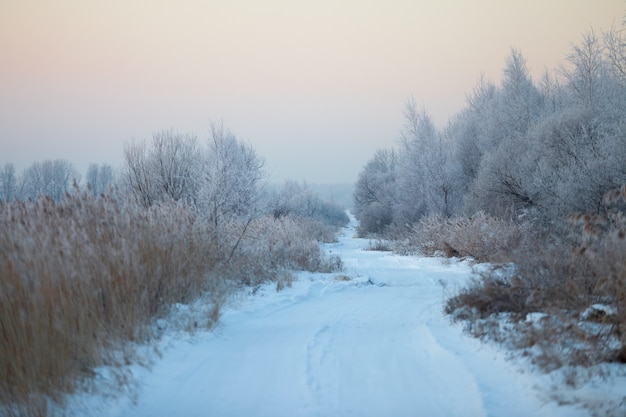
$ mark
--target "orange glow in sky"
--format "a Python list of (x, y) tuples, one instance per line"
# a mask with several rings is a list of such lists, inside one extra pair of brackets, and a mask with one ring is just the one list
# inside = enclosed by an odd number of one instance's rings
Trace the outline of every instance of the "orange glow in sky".
[(0, 0), (0, 164), (13, 161), (19, 169), (44, 159), (68, 158), (84, 173), (89, 162), (120, 164), (124, 140), (150, 137), (153, 131), (172, 128), (206, 138), (210, 121), (222, 120), (238, 137), (252, 144), (265, 160), (272, 181), (291, 179), (313, 182), (352, 182), (376, 149), (396, 145), (405, 102), (410, 95), (426, 108), (440, 127), (464, 105), (465, 98), (482, 74), (497, 82), (511, 47), (521, 49), (536, 80), (546, 68), (557, 69), (573, 44), (592, 28), (598, 33), (622, 22), (626, 6), (624, 0), (427, 0), (327, 0), (309, 1), (287, 0), (108, 0)]

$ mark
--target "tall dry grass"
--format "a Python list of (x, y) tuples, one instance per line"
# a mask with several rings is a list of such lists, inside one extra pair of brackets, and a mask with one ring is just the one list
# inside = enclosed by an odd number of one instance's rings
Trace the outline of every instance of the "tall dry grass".
[(93, 376), (97, 365), (126, 365), (133, 357), (119, 357), (129, 342), (144, 343), (153, 336), (148, 325), (156, 318), (165, 314), (173, 303), (186, 303), (206, 293), (213, 304), (209, 325), (218, 319), (220, 306), (233, 288), (275, 280), (278, 290), (291, 283), (293, 270), (329, 271), (341, 269), (341, 259), (325, 257), (318, 242), (333, 239), (334, 229), (311, 219), (266, 216), (244, 219), (234, 218), (217, 226), (194, 208), (174, 203), (146, 208), (126, 199), (77, 192), (57, 202), (45, 196), (31, 202), (0, 203), (0, 414), (21, 415), (46, 415), (48, 401), (61, 402), (65, 394), (74, 392)]
[(44, 196), (30, 203), (18, 202), (0, 205), (0, 403), (27, 406), (45, 397), (58, 400), (65, 393), (72, 393), (84, 379), (92, 376), (94, 367), (107, 362), (107, 353), (124, 341), (142, 341), (148, 336), (145, 325), (152, 318), (164, 312), (169, 304), (188, 301), (213, 285), (207, 278), (216, 261), (212, 255), (215, 251), (203, 225), (189, 209), (175, 205), (165, 205), (147, 210), (126, 201), (120, 201), (110, 197), (97, 198), (87, 193), (78, 193), (58, 202)]

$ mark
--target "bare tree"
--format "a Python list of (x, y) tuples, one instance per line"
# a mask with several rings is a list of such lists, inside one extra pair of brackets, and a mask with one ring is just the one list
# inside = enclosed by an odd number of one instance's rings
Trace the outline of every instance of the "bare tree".
[(198, 170), (200, 162), (200, 150), (195, 136), (176, 133), (170, 130), (160, 132), (153, 135), (152, 145), (150, 153), (151, 169), (158, 188), (166, 197), (175, 201), (183, 200), (189, 202), (195, 202), (198, 185)]
[(147, 207), (165, 200), (183, 201), (194, 204), (196, 200), (200, 181), (201, 151), (198, 146), (195, 136), (177, 133), (170, 130), (155, 133), (149, 145), (144, 141), (125, 143), (124, 154), (125, 165), (122, 172), (123, 180), (127, 188), (137, 201)]
[(70, 162), (62, 159), (58, 159), (53, 161), (47, 160), (40, 162), (36, 162), (26, 169), (22, 177), (24, 198), (34, 198), (41, 194), (45, 194), (56, 200), (60, 200), (70, 189), (74, 181), (78, 182), (80, 178), (79, 174)]
[(158, 201), (158, 191), (151, 172), (145, 141), (137, 142), (134, 141), (125, 143), (124, 148), (124, 158), (125, 164), (122, 173), (123, 183), (130, 195), (134, 197), (136, 201), (146, 207), (153, 205)]

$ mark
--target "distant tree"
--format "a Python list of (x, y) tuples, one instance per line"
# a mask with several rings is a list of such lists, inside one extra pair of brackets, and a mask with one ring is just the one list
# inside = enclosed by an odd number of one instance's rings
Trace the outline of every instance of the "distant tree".
[(86, 176), (85, 178), (91, 190), (94, 195), (98, 195), (104, 193), (109, 185), (113, 183), (113, 170), (111, 166), (107, 164), (102, 164), (100, 165), (93, 163), (89, 165)]
[(16, 170), (14, 164), (10, 163), (6, 163), (3, 168), (0, 172), (0, 201), (10, 202), (16, 199), (18, 191), (18, 179), (16, 174)]
[(445, 132), (438, 132), (432, 120), (425, 110), (418, 111), (414, 101), (410, 98), (405, 107), (405, 124), (401, 134), (401, 149), (397, 183), (396, 209), (395, 220), (400, 225), (415, 223), (423, 214), (433, 214), (449, 216), (452, 211), (454, 194), (457, 188), (456, 174), (453, 162), (453, 148), (449, 142), (450, 138)]
[(274, 195), (271, 199), (271, 211), (276, 218), (288, 215), (292, 215), (304, 217), (312, 217), (316, 216), (321, 206), (321, 201), (317, 193), (313, 192), (305, 182), (301, 184), (295, 181), (288, 180), (283, 185)]
[(44, 194), (49, 196), (56, 200), (60, 200), (71, 188), (73, 181), (79, 182), (80, 176), (78, 172), (69, 161), (58, 159), (53, 161), (47, 160), (40, 162), (36, 162), (26, 169), (22, 177), (22, 193), (24, 198), (36, 198), (39, 194)]
[(398, 160), (397, 153), (392, 150), (379, 149), (367, 163), (359, 175), (354, 190), (354, 197), (355, 216), (359, 219), (362, 232), (382, 233), (392, 222), (396, 195), (396, 180)]
[(333, 226), (342, 226), (350, 222), (345, 209), (332, 201), (321, 198), (319, 194), (309, 187), (306, 182), (300, 183), (293, 181), (286, 181), (281, 188), (272, 192), (267, 200), (266, 206), (275, 218), (279, 218), (287, 216), (302, 217), (308, 217)]

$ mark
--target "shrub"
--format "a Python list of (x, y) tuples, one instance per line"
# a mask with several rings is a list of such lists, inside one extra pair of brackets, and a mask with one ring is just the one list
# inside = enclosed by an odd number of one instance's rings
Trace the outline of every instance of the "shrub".
[[(460, 318), (478, 322), (491, 316), (506, 313), (512, 320), (519, 321), (536, 311), (550, 314), (549, 326), (524, 328), (517, 325), (515, 333), (511, 337), (535, 341), (540, 347), (543, 365), (549, 367), (566, 364), (590, 365), (598, 361), (613, 360), (626, 363), (626, 218), (622, 207), (626, 199), (626, 186), (606, 194), (605, 201), (607, 208), (605, 215), (587, 213), (570, 216), (571, 236), (553, 244), (541, 240), (530, 241), (508, 255), (513, 266), (503, 273), (502, 266), (494, 264), (483, 270), (479, 277), (446, 303), (446, 312)], [(567, 335), (554, 342), (554, 334)], [(539, 340), (552, 340), (552, 343), (539, 343)]]
[(392, 251), (393, 249), (393, 243), (390, 241), (382, 239), (376, 239), (374, 240), (370, 240), (367, 247), (366, 246), (366, 250), (375, 251)]
[(504, 259), (502, 255), (518, 249), (523, 242), (531, 237), (529, 225), (522, 223), (521, 224), (499, 219), (481, 212), (467, 218), (462, 217), (446, 218), (439, 216), (425, 216), (412, 228), (412, 232), (406, 235), (405, 239), (398, 244), (397, 251), (406, 253), (417, 252), (426, 255), (442, 254), (448, 257), (471, 257), (479, 262), (485, 262)]
[(246, 230), (245, 234), (241, 233), (244, 226), (241, 222), (231, 222), (230, 242), (226, 245), (237, 249), (220, 265), (224, 275), (231, 277), (239, 283), (246, 285), (255, 285), (261, 282), (281, 280), (286, 270), (303, 270), (325, 272), (331, 272), (341, 267), (340, 260), (325, 257), (319, 245), (319, 241), (325, 241), (334, 236), (333, 229), (312, 219), (288, 216), (275, 217), (270, 215), (266, 215), (251, 220), (245, 223)]

